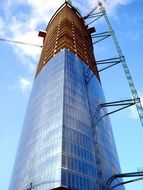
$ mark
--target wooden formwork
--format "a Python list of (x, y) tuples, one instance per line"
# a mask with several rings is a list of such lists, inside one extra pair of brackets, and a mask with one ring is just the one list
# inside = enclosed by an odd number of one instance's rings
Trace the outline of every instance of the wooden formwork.
[(94, 57), (92, 41), (91, 36), (91, 29), (88, 29), (84, 22), (83, 18), (79, 15), (75, 8), (70, 5), (67, 3), (61, 6), (51, 19), (47, 27), (46, 32), (44, 37), (44, 41), (43, 48), (40, 59), (36, 74), (36, 77), (46, 63), (57, 53), (61, 50), (65, 48), (66, 48), (75, 54), (80, 58), (91, 68), (95, 75), (99, 78), (98, 71), (97, 72), (96, 62)]

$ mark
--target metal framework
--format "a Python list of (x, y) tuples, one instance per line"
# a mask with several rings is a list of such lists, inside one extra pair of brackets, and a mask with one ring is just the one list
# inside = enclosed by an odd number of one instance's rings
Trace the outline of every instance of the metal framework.
[[(135, 102), (140, 100), (138, 99), (139, 100), (131, 99), (126, 99), (128, 100), (115, 101), (113, 102), (103, 103), (98, 106), (95, 112), (94, 117), (96, 125), (98, 125), (98, 124), (105, 116), (115, 113), (131, 106), (135, 105)], [(104, 113), (106, 114), (100, 116), (100, 111), (103, 107), (104, 108), (107, 107), (115, 107), (115, 110), (111, 111), (107, 113)], [(116, 108), (117, 107), (119, 108)]]
[(93, 45), (111, 36), (111, 33), (109, 31), (105, 32), (99, 33), (92, 35), (92, 39), (96, 39), (97, 40), (93, 42)]
[[(131, 75), (127, 65), (126, 62), (125, 58), (118, 42), (114, 31), (107, 15), (105, 9), (100, 1), (99, 1), (97, 7), (96, 5), (96, 9), (94, 8), (96, 10), (98, 6), (98, 9), (101, 11), (93, 14), (94, 11), (93, 10), (92, 14), (89, 14), (83, 18), (86, 19), (94, 19), (93, 21), (89, 22), (89, 25), (96, 21), (97, 20), (102, 17), (104, 17), (106, 23), (108, 28), (108, 31), (92, 35), (93, 40), (93, 44), (95, 44), (102, 41), (107, 38), (111, 36), (117, 52), (118, 56), (117, 58), (113, 58), (97, 61), (97, 65), (109, 64), (105, 67), (103, 69), (99, 69), (99, 72), (103, 71), (119, 63), (121, 63), (130, 88), (134, 102), (135, 105), (140, 119), (142, 127), (143, 127), (143, 108), (139, 97), (136, 89)], [(86, 78), (87, 78), (87, 84), (89, 84), (89, 83), (93, 76), (94, 75), (90, 76), (89, 72), (86, 74), (88, 74)]]
[(117, 64), (122, 62), (122, 58), (124, 57), (114, 57), (116, 58), (111, 58), (103, 60), (100, 60), (96, 62), (98, 66), (99, 65), (108, 65), (103, 68), (98, 70), (98, 72), (104, 71), (105, 70), (113, 66), (117, 65)]
[[(106, 189), (109, 190), (115, 189), (116, 187), (130, 183), (135, 182), (142, 180), (143, 180), (143, 172), (131, 172), (133, 173), (128, 173), (116, 174), (110, 177), (108, 181), (106, 183)], [(132, 178), (134, 177), (135, 179), (124, 181), (126, 182), (120, 182), (115, 185), (112, 186), (112, 182), (115, 180), (118, 180), (120, 178)], [(136, 178), (137, 177), (139, 178)]]
[[(46, 184), (49, 184), (53, 182), (49, 181), (43, 181), (43, 182), (35, 184), (31, 183), (30, 183), (28, 188), (25, 190), (32, 190), (36, 189), (36, 188)], [(58, 181), (54, 180), (56, 181), (52, 181), (55, 182), (60, 182)]]

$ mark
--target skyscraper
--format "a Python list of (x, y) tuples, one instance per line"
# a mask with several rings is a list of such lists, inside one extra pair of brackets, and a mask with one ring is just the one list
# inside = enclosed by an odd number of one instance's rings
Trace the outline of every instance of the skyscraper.
[[(107, 117), (97, 123), (97, 120), (107, 111), (103, 108), (97, 118), (96, 111), (101, 102), (105, 101), (93, 52), (91, 33), (95, 32), (95, 28), (89, 28), (85, 24), (83, 19), (78, 11), (70, 4), (66, 2), (58, 9), (51, 19), (45, 32), (43, 31), (39, 32), (39, 36), (43, 37), (44, 43), (31, 94), (28, 105), (21, 137), (10, 184), (9, 190), (29, 190), (33, 189), (40, 190), (61, 189), (84, 190), (105, 190), (106, 182), (114, 173), (120, 173), (120, 168), (119, 163), (109, 118)], [(89, 76), (92, 76), (92, 80), (89, 81)], [(120, 186), (119, 190), (125, 189)]]

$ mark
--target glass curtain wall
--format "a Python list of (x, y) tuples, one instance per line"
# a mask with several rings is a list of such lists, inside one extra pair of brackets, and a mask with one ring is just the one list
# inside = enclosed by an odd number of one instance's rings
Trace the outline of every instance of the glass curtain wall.
[(8, 190), (27, 190), (31, 186), (37, 190), (45, 190), (54, 188), (60, 186), (61, 182), (61, 162), (62, 134), (63, 112), (63, 105), (64, 67), (65, 55), (64, 51), (62, 51), (52, 58), (45, 66), (39, 74), (34, 83), (31, 95), (29, 101), (25, 118), (23, 129), (16, 160), (15, 165), (12, 176), (11, 184)]
[[(102, 91), (101, 85), (95, 75), (87, 86), (85, 79), (88, 71), (92, 76), (92, 72), (83, 61), (74, 54), (66, 49), (63, 49), (50, 60), (39, 73), (34, 83), (25, 118), (24, 125), (20, 141), (9, 190), (28, 190), (28, 188), (39, 190), (49, 190), (58, 187), (63, 187), (74, 190), (105, 190), (105, 184), (107, 180), (114, 172), (119, 173), (120, 169), (116, 148), (109, 119), (107, 117), (103, 119), (97, 124), (95, 118), (95, 113), (97, 108), (100, 103), (105, 101)], [(100, 118), (107, 111), (103, 108), (99, 115)], [(121, 186), (118, 190), (124, 190)]]
[[(116, 172), (119, 173), (120, 169), (117, 153), (111, 126), (110, 123), (109, 118), (107, 117), (103, 119), (97, 124), (97, 120), (106, 113), (106, 109), (102, 109), (97, 119), (95, 114), (96, 110), (100, 103), (106, 102), (102, 90), (101, 85), (95, 75), (87, 86), (86, 81), (87, 73), (89, 73), (91, 77), (93, 74), (86, 64), (79, 58), (68, 50), (66, 50), (65, 70), (64, 91), (64, 109), (63, 132), (63, 145), (62, 150), (63, 154), (62, 159), (62, 184), (66, 186), (70, 189), (89, 190), (105, 190), (105, 184), (110, 177)], [(119, 189), (123, 189), (121, 186)]]

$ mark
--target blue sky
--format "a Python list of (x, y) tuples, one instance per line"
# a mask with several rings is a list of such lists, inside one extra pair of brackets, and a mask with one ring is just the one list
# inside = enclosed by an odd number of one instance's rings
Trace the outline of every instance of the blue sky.
[[(14, 161), (27, 104), (36, 68), (41, 50), (39, 48), (27, 46), (20, 46), (13, 44), (0, 42), (0, 63), (1, 67), (0, 72), (0, 137), (0, 189), (7, 190)], [(143, 99), (143, 52), (143, 45), (142, 41), (143, 37), (143, 4), (142, 0), (107, 0), (106, 6), (110, 20), (113, 26), (125, 56), (136, 87), (142, 99)], [(39, 1), (35, 0), (1, 0), (0, 5), (0, 38), (12, 39), (42, 45), (42, 40), (37, 37), (38, 30), (45, 29), (50, 17), (63, 1), (59, 0), (54, 1), (50, 0), (43, 0)], [(137, 171), (137, 168), (143, 168), (143, 151), (142, 147), (143, 141), (143, 130), (136, 112), (136, 109), (132, 108), (133, 109), (127, 109), (111, 116), (111, 120), (112, 124), (121, 165), (123, 172), (128, 172)], [(119, 65), (101, 73), (101, 77), (103, 88), (107, 101), (118, 100), (125, 98), (130, 98), (131, 94), (121, 65)], [(97, 59), (114, 56), (115, 52), (111, 40), (108, 40), (99, 44), (95, 47), (95, 54)], [(73, 0), (73, 4), (79, 8), (84, 15), (94, 7), (96, 0), (77, 1)], [(143, 182), (136, 182), (126, 186), (126, 190), (142, 189)], [(97, 32), (104, 31), (106, 30), (103, 20), (96, 23)]]

